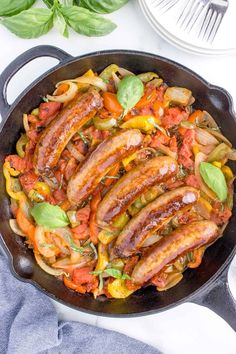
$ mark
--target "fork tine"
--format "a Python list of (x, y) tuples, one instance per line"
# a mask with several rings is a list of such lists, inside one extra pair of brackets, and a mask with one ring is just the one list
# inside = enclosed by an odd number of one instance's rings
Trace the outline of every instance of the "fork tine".
[(187, 18), (189, 13), (189, 9), (191, 9), (192, 5), (194, 5), (195, 0), (190, 0), (192, 1), (189, 1), (182, 11), (177, 21), (177, 24), (179, 24), (181, 28), (183, 24), (184, 23), (186, 18)]
[(165, 13), (166, 12), (178, 2), (180, 0), (173, 0), (170, 4), (169, 2), (169, 7), (168, 4), (164, 5), (166, 6), (162, 8), (162, 13)]
[(205, 6), (200, 4), (199, 8), (198, 9), (198, 13), (196, 10), (196, 15), (194, 20), (189, 28), (189, 32), (191, 31), (194, 25), (197, 21), (200, 15), (201, 14), (204, 7)]
[[(198, 8), (202, 9), (201, 8), (201, 6), (200, 2), (196, 2), (194, 7), (192, 9), (189, 16), (190, 16), (187, 22), (187, 24), (185, 24), (184, 29), (185, 31), (189, 25), (194, 17)], [(184, 24), (183, 22), (182, 27)]]
[(154, 4), (154, 7), (158, 7), (159, 6), (164, 2), (166, 1), (164, 0), (155, 0), (151, 3)]
[(210, 19), (207, 25), (203, 36), (202, 39), (207, 41), (207, 39), (215, 23), (217, 16), (217, 12), (212, 9), (210, 10), (212, 10), (211, 14)]
[[(202, 37), (203, 34), (203, 37), (205, 33), (204, 29), (205, 27), (205, 31), (211, 19), (211, 9), (212, 8), (208, 7), (207, 11), (202, 22), (202, 23), (198, 36), (198, 38)], [(208, 23), (207, 21), (208, 19)]]
[(177, 1), (173, 0), (163, 0), (165, 1), (161, 1), (156, 7), (158, 6), (159, 10), (164, 10), (169, 4), (169, 8), (174, 5)]
[(212, 43), (215, 37), (219, 27), (222, 21), (223, 17), (222, 13), (218, 13), (218, 14), (215, 21), (214, 26), (213, 26), (209, 35), (207, 39), (210, 43)]

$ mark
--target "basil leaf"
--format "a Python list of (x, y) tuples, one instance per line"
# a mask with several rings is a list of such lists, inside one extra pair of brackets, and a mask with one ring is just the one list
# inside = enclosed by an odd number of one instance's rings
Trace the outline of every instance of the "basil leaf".
[(123, 274), (121, 278), (121, 279), (125, 280), (129, 280), (132, 278), (127, 274)]
[(54, 0), (43, 0), (43, 1), (49, 9), (50, 8), (53, 6), (54, 2)]
[(73, 6), (74, 1), (72, 0), (60, 0), (60, 4), (63, 6)]
[(208, 187), (214, 191), (218, 197), (222, 202), (226, 200), (228, 192), (226, 181), (224, 175), (221, 170), (210, 163), (206, 162), (201, 162), (200, 165), (200, 172), (201, 176), (206, 184), (208, 185)]
[(65, 211), (58, 206), (55, 206), (45, 202), (42, 203), (34, 204), (33, 208), (31, 208), (30, 212), (37, 224), (51, 229), (63, 227), (67, 226), (69, 224), (69, 220)]
[(76, 3), (83, 7), (88, 9), (91, 11), (98, 13), (110, 13), (117, 10), (127, 3), (129, 1), (127, 0), (100, 0), (102, 1), (94, 0), (81, 0), (79, 1), (77, 0)]
[(111, 276), (115, 278), (121, 279), (122, 275), (121, 271), (117, 269), (113, 268), (108, 268), (110, 269), (105, 269), (104, 272)]
[(119, 102), (124, 109), (125, 111), (124, 115), (132, 108), (134, 107), (143, 95), (144, 93), (144, 86), (141, 80), (137, 76), (133, 75), (128, 75), (123, 78), (120, 82), (118, 86), (117, 98)]
[(61, 7), (61, 11), (67, 22), (75, 31), (81, 34), (88, 36), (102, 36), (108, 34), (113, 31), (117, 26), (111, 21), (91, 12), (88, 10), (81, 7), (73, 6), (69, 7)]
[(35, 0), (1, 0), (0, 9), (0, 16), (12, 16), (17, 14), (24, 10), (26, 10), (32, 6), (35, 2)]
[(66, 22), (62, 14), (58, 8), (57, 7), (54, 11), (53, 18), (53, 23), (55, 27), (56, 27), (60, 34), (67, 38), (69, 37), (68, 27)]
[(0, 22), (13, 33), (19, 37), (24, 38), (36, 38), (46, 33), (52, 28), (53, 24), (53, 14), (51, 10), (44, 8), (35, 8), (26, 10), (12, 17), (4, 18)]

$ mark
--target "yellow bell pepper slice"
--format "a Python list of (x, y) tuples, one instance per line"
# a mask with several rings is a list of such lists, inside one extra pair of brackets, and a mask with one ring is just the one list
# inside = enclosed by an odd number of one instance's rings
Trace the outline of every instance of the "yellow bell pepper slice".
[(223, 173), (225, 176), (226, 180), (230, 180), (235, 177), (234, 176), (234, 175), (230, 167), (225, 165), (221, 168), (221, 169)]
[(107, 250), (105, 245), (100, 242), (98, 245), (98, 259), (97, 264), (95, 270), (96, 271), (103, 271), (107, 266), (109, 262), (109, 259)]
[(125, 167), (132, 161), (136, 158), (137, 154), (138, 153), (133, 153), (133, 154), (123, 159), (122, 162), (123, 166)]
[(212, 164), (216, 167), (221, 168), (222, 167), (222, 163), (219, 161), (213, 161)]
[(16, 146), (17, 153), (22, 159), (25, 155), (25, 148), (28, 142), (28, 138), (26, 134), (22, 134), (19, 140), (17, 141)]
[(113, 282), (108, 284), (108, 290), (110, 294), (113, 298), (121, 299), (126, 298), (134, 292), (136, 290), (130, 290), (126, 287), (125, 282), (123, 279), (115, 279)]
[(159, 125), (160, 124), (160, 120), (153, 116), (148, 115), (144, 115), (142, 116), (135, 116), (122, 124), (120, 127), (124, 129), (128, 128), (139, 129), (146, 132), (156, 129), (155, 124)]
[(98, 234), (98, 238), (100, 242), (104, 245), (106, 245), (113, 241), (117, 236), (117, 234), (116, 233), (105, 230), (103, 230)]
[(12, 181), (11, 176), (17, 176), (16, 172), (18, 172), (11, 168), (9, 162), (5, 162), (3, 166), (3, 173), (6, 180), (6, 190), (8, 194), (11, 198), (19, 201), (22, 202), (27, 200), (27, 198), (24, 192), (22, 191), (14, 192), (12, 184)]

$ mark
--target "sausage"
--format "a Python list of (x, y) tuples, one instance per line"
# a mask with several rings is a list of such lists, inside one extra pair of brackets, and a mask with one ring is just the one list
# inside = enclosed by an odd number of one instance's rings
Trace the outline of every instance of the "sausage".
[(127, 156), (133, 153), (142, 145), (143, 137), (140, 131), (136, 129), (131, 129), (129, 130), (123, 130), (105, 140), (84, 160), (70, 180), (67, 187), (67, 196), (72, 205), (78, 205), (88, 197), (95, 189), (102, 179), (114, 165)]
[(219, 232), (216, 224), (212, 221), (204, 220), (185, 225), (177, 229), (170, 234), (164, 237), (155, 245), (148, 252), (136, 265), (131, 275), (132, 281), (138, 284), (142, 284), (146, 282), (162, 270), (164, 266), (170, 263), (181, 255), (192, 250), (211, 243), (217, 239)]
[(145, 240), (164, 225), (181, 210), (184, 210), (192, 206), (198, 200), (200, 193), (198, 190), (192, 187), (182, 187), (175, 190), (170, 191), (162, 195), (146, 206), (135, 216), (129, 222), (120, 233), (117, 239), (113, 250), (113, 254), (122, 257), (127, 257), (135, 253), (141, 247)]
[(178, 164), (173, 158), (166, 156), (152, 158), (141, 164), (123, 176), (105, 196), (98, 208), (97, 215), (97, 223), (101, 226), (105, 226), (113, 221), (116, 217), (124, 212), (134, 200), (150, 187), (172, 177), (178, 173)]
[(50, 174), (50, 171), (56, 166), (62, 152), (73, 135), (87, 122), (91, 119), (102, 106), (102, 99), (99, 93), (95, 89), (91, 89), (81, 96), (78, 96), (62, 110), (59, 113), (56, 117), (43, 132), (36, 146), (33, 162), (36, 173), (45, 175)]

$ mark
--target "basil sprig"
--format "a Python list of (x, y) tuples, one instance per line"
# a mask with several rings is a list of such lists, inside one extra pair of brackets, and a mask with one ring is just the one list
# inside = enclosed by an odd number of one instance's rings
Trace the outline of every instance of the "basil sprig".
[(117, 98), (124, 110), (124, 115), (132, 108), (134, 107), (143, 95), (144, 93), (144, 86), (141, 80), (141, 79), (134, 75), (128, 75), (123, 78), (118, 85)]
[(127, 0), (98, 0), (76, 0), (76, 3), (85, 8), (89, 9), (89, 10), (94, 12), (103, 14), (110, 13), (119, 9), (129, 1)]
[(102, 36), (108, 34), (113, 31), (117, 26), (111, 21), (91, 12), (87, 9), (81, 7), (73, 6), (61, 7), (61, 11), (69, 26), (73, 28), (77, 32), (84, 35), (89, 36)]
[(200, 172), (201, 176), (206, 184), (207, 184), (209, 188), (215, 192), (220, 201), (224, 202), (227, 198), (228, 191), (226, 182), (225, 177), (221, 170), (210, 163), (206, 162), (201, 162), (200, 165)]
[(51, 10), (44, 8), (34, 8), (23, 11), (16, 15), (11, 17), (5, 17), (0, 21), (6, 28), (19, 37), (28, 39), (32, 38), (36, 38), (46, 33), (52, 28), (53, 24), (53, 13)]
[(114, 278), (119, 279), (125, 280), (129, 280), (131, 279), (129, 275), (121, 272), (119, 269), (113, 268), (108, 268), (104, 270), (100, 270), (91, 272), (91, 274), (98, 276), (99, 276), (99, 289), (100, 291), (103, 287), (103, 273), (105, 273)]
[(67, 215), (63, 209), (56, 205), (55, 206), (50, 204), (46, 202), (42, 202), (44, 203), (39, 203), (34, 205), (30, 210), (30, 212), (37, 224), (46, 228), (52, 229), (57, 228), (65, 227), (66, 226), (70, 223), (68, 218)]
[(1, 0), (0, 7), (0, 16), (12, 16), (17, 14), (24, 10), (26, 10), (32, 6), (35, 2), (35, 0)]
[(68, 27), (71, 27), (74, 31), (87, 36), (102, 36), (110, 33), (116, 28), (116, 24), (109, 20), (97, 14), (100, 13), (109, 13), (116, 10), (125, 4), (129, 0), (107, 0), (99, 1), (97, 0), (89, 1), (59, 0), (42, 0), (47, 7), (48, 8), (29, 8), (34, 4), (35, 0), (2, 0), (0, 8), (0, 16), (5, 16), (0, 19), (0, 23), (10, 30), (13, 33), (19, 37), (24, 38), (36, 38), (48, 32), (54, 25), (63, 36), (68, 37), (69, 35)]

